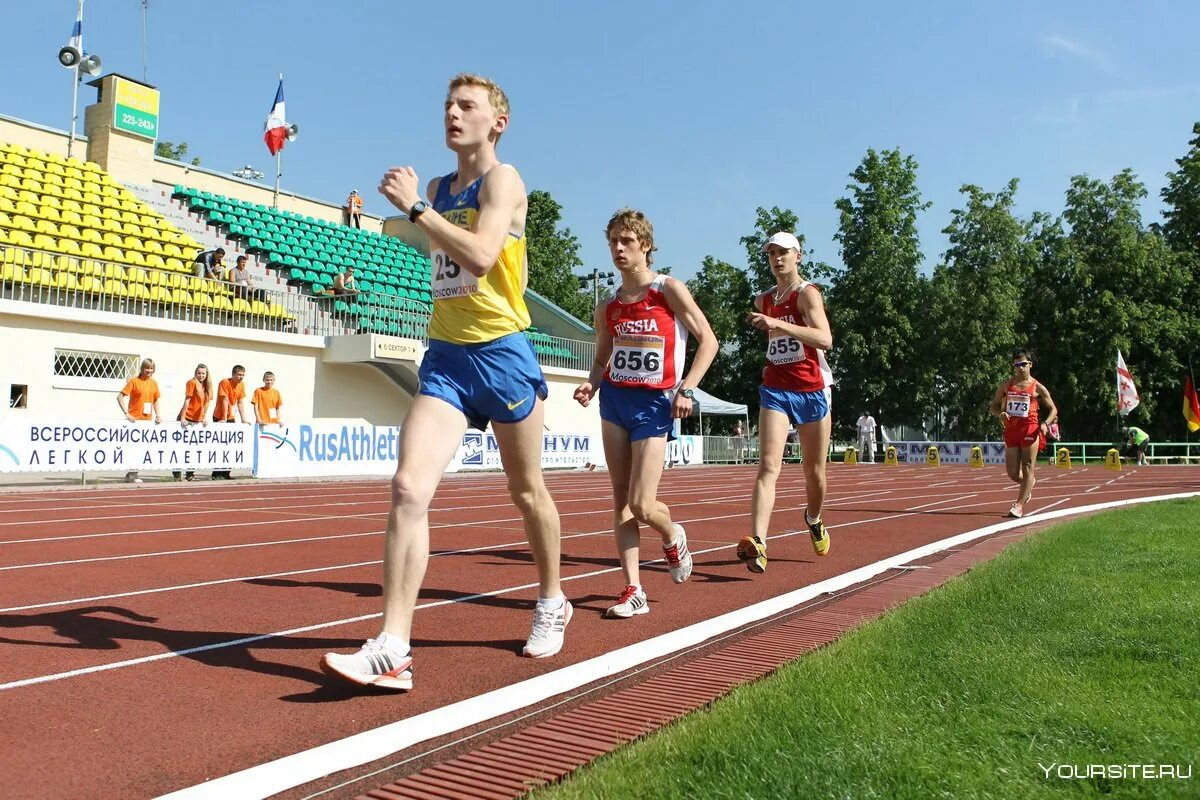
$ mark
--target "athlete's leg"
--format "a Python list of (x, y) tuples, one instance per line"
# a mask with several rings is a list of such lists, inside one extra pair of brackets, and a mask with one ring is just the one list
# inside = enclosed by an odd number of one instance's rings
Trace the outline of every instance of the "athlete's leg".
[(614, 504), (613, 523), (618, 556), (627, 585), (640, 585), (639, 565), (639, 550), (640, 532), (638, 522), (630, 510), (628, 503), (632, 456), (628, 431), (616, 424), (603, 419), (601, 424), (604, 450), (613, 491)]
[(1021, 470), (1021, 457), (1022, 447), (1005, 446), (1005, 462), (1006, 472), (1009, 478), (1014, 482), (1021, 483), (1022, 479)]
[(417, 395), (401, 428), (397, 471), (391, 480), (391, 507), (388, 518), (384, 554), (384, 602), (383, 631), (409, 642), (413, 612), (426, 569), (429, 553), (428, 508), (438, 485), (462, 440), (468, 422), (462, 412), (445, 401), (425, 395)]
[(558, 512), (545, 484), (541, 463), (543, 438), (544, 402), (535, 396), (533, 411), (521, 421), (513, 423), (492, 423), (512, 500), (524, 518), (525, 530), (537, 568), (539, 583), (539, 598), (550, 599), (561, 597), (560, 574), (561, 530)]
[(807, 502), (806, 514), (810, 520), (820, 520), (826, 493), (826, 465), (830, 436), (830, 415), (826, 414), (823, 418), (817, 421), (800, 425), (798, 429), (803, 456), (803, 469), (805, 474)]
[(1020, 488), (1018, 503), (1023, 506), (1030, 501), (1035, 482), (1035, 476), (1034, 472), (1039, 443), (1038, 437), (1035, 436), (1032, 444), (1019, 448), (1020, 472)]
[(751, 535), (765, 543), (771, 516), (775, 501), (775, 487), (781, 469), (784, 449), (790, 425), (787, 415), (779, 411), (761, 408), (759, 418), (759, 440), (760, 460), (758, 473), (752, 495), (751, 524)]
[(631, 443), (632, 459), (629, 482), (629, 507), (634, 516), (659, 534), (664, 544), (669, 544), (675, 537), (675, 531), (668, 507), (657, 499), (657, 493), (664, 466), (667, 439), (666, 435), (643, 438)]

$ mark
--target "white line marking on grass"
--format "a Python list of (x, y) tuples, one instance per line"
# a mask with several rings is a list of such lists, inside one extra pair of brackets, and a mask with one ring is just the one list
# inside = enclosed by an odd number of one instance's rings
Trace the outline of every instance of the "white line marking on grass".
[[(873, 563), (833, 578), (526, 680), (323, 745), (164, 795), (162, 800), (226, 800), (230, 797), (264, 798), (337, 772), (383, 758), (419, 743), (518, 710), (692, 646), (723, 633), (784, 612), (821, 595), (839, 591), (907, 563), (967, 542), (1027, 524), (1027, 520), (1009, 520), (943, 539)], [(1198, 497), (1199, 491), (1178, 494), (1129, 499), (1059, 510), (1037, 517), (1041, 521), (1157, 501)]]

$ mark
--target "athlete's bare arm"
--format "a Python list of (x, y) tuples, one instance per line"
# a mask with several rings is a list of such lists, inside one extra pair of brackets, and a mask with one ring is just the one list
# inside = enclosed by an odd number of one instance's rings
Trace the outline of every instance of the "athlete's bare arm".
[(1005, 409), (1005, 400), (1007, 395), (1008, 383), (1007, 381), (1000, 384), (990, 403), (989, 410), (992, 415), (1000, 417), (1002, 421), (1007, 422), (1009, 417)]
[[(416, 219), (416, 225), (430, 237), (431, 243), (442, 249), (461, 267), (477, 277), (487, 274), (496, 263), (509, 233), (523, 234), (527, 209), (527, 198), (524, 184), (515, 168), (501, 163), (487, 172), (479, 193), (479, 214), (472, 229), (465, 230), (448, 221), (430, 207)], [(388, 170), (378, 189), (399, 210), (407, 214), (419, 198), (418, 177), (410, 166)], [(430, 199), (436, 196), (437, 180), (429, 183)]]
[(687, 374), (679, 385), (681, 389), (698, 387), (717, 354), (719, 346), (716, 338), (706, 317), (696, 303), (685, 284), (669, 276), (664, 283), (664, 293), (669, 306), (675, 315), (698, 341), (698, 347)]
[(832, 336), (821, 296), (818, 290), (810, 286), (799, 293), (797, 300), (798, 310), (812, 322), (812, 326), (802, 326), (785, 322), (762, 313), (760, 302), (756, 300), (756, 307), (761, 310), (749, 315), (749, 321), (756, 328), (766, 331), (779, 330), (809, 346), (826, 351), (832, 346)]
[(607, 305), (607, 301), (601, 300), (594, 312), (594, 327), (596, 331), (596, 355), (589, 376), (588, 381), (578, 387), (572, 397), (585, 408), (594, 396), (598, 388), (612, 353), (613, 341), (604, 316), (604, 310)]
[(1048, 426), (1057, 420), (1058, 412), (1055, 404), (1048, 390), (1040, 381), (1036, 383), (1036, 391), (1040, 406), (1045, 408), (1046, 411), (1040, 423)]

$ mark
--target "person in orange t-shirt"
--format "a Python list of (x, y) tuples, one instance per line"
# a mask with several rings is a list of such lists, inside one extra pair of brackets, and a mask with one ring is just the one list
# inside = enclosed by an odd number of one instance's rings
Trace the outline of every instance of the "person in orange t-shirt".
[[(249, 422), (248, 416), (244, 406), (245, 392), (244, 380), (245, 368), (241, 365), (235, 365), (231, 373), (231, 377), (221, 380), (218, 386), (213, 421), (218, 423)], [(215, 470), (212, 475), (214, 480), (231, 478), (230, 470)], [(237, 420), (234, 414), (235, 408), (237, 412)]]
[(355, 189), (349, 196), (345, 208), (347, 216), (347, 225), (361, 229), (361, 221), (363, 201)]
[[(213, 399), (212, 383), (207, 366), (203, 364), (198, 364), (194, 371), (194, 377), (187, 382), (185, 389), (185, 399), (176, 419), (184, 426), (197, 424), (208, 425), (207, 415), (209, 407)], [(180, 471), (176, 471), (172, 474), (177, 482), (184, 476)], [(186, 480), (194, 480), (194, 471), (187, 471)]]
[[(159, 387), (153, 377), (156, 368), (153, 360), (147, 358), (141, 362), (139, 375), (129, 379), (124, 387), (118, 394), (116, 400), (125, 418), (131, 422), (148, 421), (153, 419), (156, 424), (162, 423), (158, 404), (160, 397)], [(130, 470), (125, 477), (127, 482), (141, 483), (137, 470)]]
[(273, 388), (275, 381), (275, 374), (269, 371), (263, 375), (263, 386), (255, 390), (252, 399), (252, 404), (255, 408), (257, 422), (260, 426), (273, 424), (282, 425), (281, 415), (282, 401), (279, 391)]

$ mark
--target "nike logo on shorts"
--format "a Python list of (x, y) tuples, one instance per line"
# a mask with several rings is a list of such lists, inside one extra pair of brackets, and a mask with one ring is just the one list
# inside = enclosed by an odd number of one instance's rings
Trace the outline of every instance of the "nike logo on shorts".
[(514, 410), (526, 402), (529, 398), (523, 398), (523, 399), (514, 403), (512, 402), (507, 403), (507, 407), (510, 411)]

